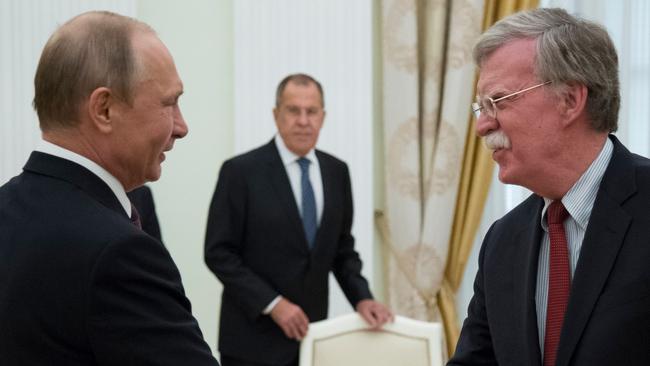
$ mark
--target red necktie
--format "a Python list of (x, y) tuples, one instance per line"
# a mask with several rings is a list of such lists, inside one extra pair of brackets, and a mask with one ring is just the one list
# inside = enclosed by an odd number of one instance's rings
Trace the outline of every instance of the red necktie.
[(134, 225), (140, 229), (142, 229), (141, 221), (140, 216), (135, 206), (136, 205), (131, 204), (131, 215), (130, 219), (133, 225)]
[(567, 241), (563, 224), (564, 220), (568, 217), (568, 213), (562, 203), (558, 200), (552, 202), (547, 211), (548, 230), (550, 239), (549, 284), (544, 345), (544, 366), (554, 366), (556, 362), (557, 350), (564, 317), (568, 302), (571, 283)]

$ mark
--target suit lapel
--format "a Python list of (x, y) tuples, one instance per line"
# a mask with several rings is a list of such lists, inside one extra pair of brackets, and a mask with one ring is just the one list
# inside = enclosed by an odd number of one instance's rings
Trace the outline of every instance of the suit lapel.
[(600, 186), (589, 221), (574, 276), (569, 302), (561, 335), (557, 358), (557, 365), (568, 365), (575, 348), (592, 313), (594, 307), (611, 271), (618, 253), (621, 247), (632, 218), (621, 208), (621, 204), (636, 191), (635, 180), (635, 168), (632, 162), (631, 154), (612, 136), (614, 144), (614, 150), (610, 163)]
[(517, 248), (516, 262), (513, 268), (513, 276), (515, 280), (514, 301), (516, 308), (512, 315), (518, 317), (516, 320), (522, 336), (526, 352), (526, 359), (524, 364), (534, 366), (541, 365), (541, 356), (539, 345), (535, 296), (539, 251), (542, 234), (540, 223), (540, 216), (544, 201), (536, 195), (529, 198), (535, 201), (531, 205), (531, 213), (524, 217), (532, 217), (532, 220), (527, 222), (523, 229), (516, 234), (514, 241)]
[(324, 228), (328, 227), (328, 224), (331, 219), (331, 202), (333, 202), (333, 190), (334, 172), (327, 159), (326, 160), (318, 150), (316, 154), (319, 164), (321, 176), (323, 192), (323, 210), (320, 222), (318, 226), (313, 248), (311, 252), (314, 254), (322, 241), (325, 232)]
[(300, 244), (300, 248), (309, 252), (308, 244), (297, 205), (286, 170), (273, 139), (267, 146), (262, 155), (268, 157), (266, 164), (266, 174), (270, 181), (276, 194), (289, 225), (288, 230), (296, 235), (296, 242)]

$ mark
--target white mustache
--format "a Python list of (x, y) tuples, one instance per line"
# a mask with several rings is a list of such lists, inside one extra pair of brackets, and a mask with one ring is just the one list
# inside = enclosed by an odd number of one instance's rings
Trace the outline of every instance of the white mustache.
[(483, 139), (486, 147), (491, 150), (504, 149), (508, 149), (511, 147), (511, 143), (507, 135), (500, 130), (497, 130), (484, 137)]

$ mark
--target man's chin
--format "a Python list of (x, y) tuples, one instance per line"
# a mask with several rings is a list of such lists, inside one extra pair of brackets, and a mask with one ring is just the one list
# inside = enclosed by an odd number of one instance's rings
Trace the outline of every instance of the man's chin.
[(158, 166), (150, 171), (146, 178), (146, 182), (153, 182), (159, 180), (161, 176), (162, 170), (160, 165), (158, 165)]

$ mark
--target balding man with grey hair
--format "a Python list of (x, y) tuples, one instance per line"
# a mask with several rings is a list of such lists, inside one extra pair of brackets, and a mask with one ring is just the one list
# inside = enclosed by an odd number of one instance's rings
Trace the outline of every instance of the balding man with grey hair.
[(499, 167), (499, 179), (504, 183), (521, 185), (534, 192), (531, 196), (492, 225), (482, 244), (473, 295), (455, 353), (447, 365), (650, 365), (650, 359), (650, 215), (650, 161), (628, 151), (611, 133), (616, 131), (620, 103), (617, 55), (612, 41), (602, 26), (571, 15), (560, 9), (536, 9), (515, 14), (498, 22), (483, 34), (474, 48), (474, 56), (480, 72), (474, 109), (477, 118), (476, 131), (485, 141)]
[(184, 137), (189, 132), (177, 104), (184, 88), (169, 52), (150, 27), (136, 20), (109, 12), (88, 12), (74, 18), (56, 30), (45, 46), (36, 72), (34, 105), (39, 118), (43, 141), (27, 162), (22, 173), (0, 188), (0, 365), (218, 365), (203, 338), (184, 292), (179, 272), (162, 243), (141, 230), (139, 215), (125, 193), (160, 177), (162, 162), (176, 140)]
[(325, 117), (323, 87), (310, 75), (299, 73), (286, 76), (277, 86), (273, 115), (279, 133), (265, 145), (230, 159), (223, 164), (209, 210), (205, 244), (205, 263), (223, 284), (219, 336), (219, 349), (223, 366), (298, 366), (300, 341), (306, 336), (310, 322), (324, 320), (328, 315), (329, 273), (333, 273), (350, 303), (371, 328), (378, 329), (393, 318), (390, 309), (373, 299), (367, 280), (361, 274), (362, 262), (354, 247), (354, 238), (351, 232), (353, 217), (351, 184), (347, 165), (335, 157), (315, 148)]

